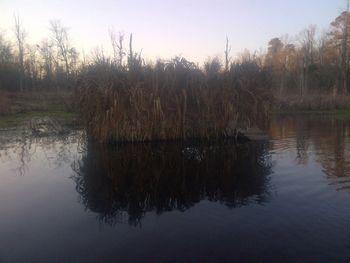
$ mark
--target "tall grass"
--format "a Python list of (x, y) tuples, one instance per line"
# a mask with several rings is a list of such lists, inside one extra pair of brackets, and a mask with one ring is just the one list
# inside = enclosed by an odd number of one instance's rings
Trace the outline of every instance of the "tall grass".
[(153, 65), (141, 63), (141, 59), (135, 59), (130, 67), (121, 67), (107, 61), (92, 64), (83, 71), (77, 83), (77, 97), (79, 101), (79, 109), (89, 135), (93, 140), (103, 142), (139, 142), (160, 140), (215, 139), (222, 137), (234, 136), (238, 127), (261, 126), (268, 120), (271, 103), (269, 75), (254, 62), (249, 61), (230, 65), (230, 69), (224, 72), (214, 65), (207, 64), (204, 71), (181, 57), (168, 62), (160, 61)]

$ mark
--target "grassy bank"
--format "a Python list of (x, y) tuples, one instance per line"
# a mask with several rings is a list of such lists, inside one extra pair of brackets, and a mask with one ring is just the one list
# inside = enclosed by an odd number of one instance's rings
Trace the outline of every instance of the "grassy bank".
[(323, 94), (310, 94), (303, 97), (296, 95), (277, 96), (275, 99), (275, 106), (278, 110), (283, 111), (297, 112), (302, 111), (328, 112), (331, 111), (337, 112), (338, 111), (350, 109), (350, 95), (343, 95)]
[(73, 93), (65, 91), (59, 92), (32, 91), (28, 92), (0, 92), (0, 116), (17, 114), (21, 113), (36, 112), (42, 112), (65, 111), (74, 111)]
[(59, 122), (68, 123), (75, 123), (77, 119), (78, 115), (74, 112), (62, 111), (39, 111), (35, 112), (31, 112), (19, 113), (11, 114), (0, 116), (0, 128), (5, 128), (14, 127), (18, 126), (22, 124), (27, 120), (32, 119), (30, 118), (44, 117), (48, 117), (53, 118), (59, 121)]
[(306, 114), (315, 115), (332, 116), (336, 119), (341, 120), (350, 120), (350, 109), (345, 109), (325, 110), (289, 110), (279, 109), (275, 109), (274, 111), (274, 115), (288, 114), (289, 115)]
[(34, 91), (32, 92), (0, 92), (0, 128), (5, 128), (17, 126), (23, 124), (25, 121), (35, 117), (49, 117), (64, 122), (73, 122), (77, 119), (77, 115), (74, 110), (73, 96), (71, 92), (52, 92)]

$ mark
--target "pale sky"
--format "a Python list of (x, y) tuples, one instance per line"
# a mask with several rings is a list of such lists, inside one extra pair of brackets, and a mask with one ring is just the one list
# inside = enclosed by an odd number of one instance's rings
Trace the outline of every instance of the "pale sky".
[(271, 38), (286, 35), (294, 36), (310, 24), (315, 24), (320, 29), (327, 29), (330, 23), (344, 8), (346, 4), (345, 0), (208, 0), (114, 0), (52, 0), (0, 0), (0, 30), (9, 38), (13, 37), (14, 13), (18, 13), (28, 34), (28, 42), (35, 44), (49, 35), (49, 20), (58, 19), (66, 26), (70, 28), (69, 32), (74, 44), (81, 53), (83, 48), (87, 54), (95, 46), (103, 46), (107, 51), (110, 47), (108, 29), (114, 27), (116, 32), (122, 31), (126, 34), (133, 33), (135, 51), (143, 49), (143, 54), (146, 59), (169, 58), (179, 54), (193, 61), (201, 62), (207, 58), (223, 54), (226, 36), (228, 36), (232, 47), (232, 55), (246, 48), (253, 51), (266, 47), (267, 43)]

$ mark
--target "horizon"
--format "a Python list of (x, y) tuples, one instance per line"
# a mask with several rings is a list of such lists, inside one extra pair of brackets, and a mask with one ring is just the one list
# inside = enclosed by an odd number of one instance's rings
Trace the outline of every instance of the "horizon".
[(275, 37), (283, 37), (288, 36), (291, 40), (311, 24), (317, 26), (318, 32), (328, 29), (329, 25), (345, 8), (346, 2), (342, 0), (318, 2), (314, 0), (306, 2), (300, 0), (287, 3), (275, 0), (265, 2), (257, 1), (221, 1), (214, 3), (210, 1), (194, 1), (188, 2), (184, 0), (170, 3), (157, 0), (149, 1), (133, 1), (132, 4), (125, 1), (107, 1), (99, 2), (95, 1), (67, 3), (67, 1), (23, 1), (17, 0), (0, 4), (0, 8), (3, 14), (0, 18), (0, 32), (4, 33), (6, 39), (13, 39), (14, 14), (18, 15), (27, 34), (27, 43), (36, 44), (49, 37), (49, 24), (51, 20), (57, 19), (61, 21), (64, 26), (69, 28), (69, 36), (80, 54), (90, 54), (96, 47), (101, 48), (110, 54), (111, 48), (108, 31), (113, 28), (116, 33), (123, 32), (127, 41), (129, 34), (133, 34), (133, 45), (136, 52), (142, 51), (143, 57), (148, 61), (153, 61), (159, 58), (168, 59), (177, 56), (182, 56), (191, 61), (198, 63), (202, 63), (209, 58), (218, 57), (222, 58), (227, 36), (232, 47), (231, 56), (235, 57), (246, 49), (252, 52), (266, 50), (268, 41)]

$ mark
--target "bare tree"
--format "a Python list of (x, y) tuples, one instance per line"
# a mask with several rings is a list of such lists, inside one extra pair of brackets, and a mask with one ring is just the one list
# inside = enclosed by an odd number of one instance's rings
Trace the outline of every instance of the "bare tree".
[(66, 75), (67, 80), (72, 72), (72, 69), (74, 66), (78, 57), (78, 54), (75, 48), (71, 47), (71, 45), (68, 34), (68, 28), (64, 27), (59, 20), (54, 20), (50, 22), (51, 26), (50, 30), (51, 30), (53, 39), (56, 47), (58, 51), (58, 57), (64, 64), (65, 71)]
[(105, 55), (105, 52), (103, 46), (100, 47), (98, 46), (94, 48), (92, 52), (92, 61), (96, 64), (98, 65), (105, 64), (108, 62), (109, 62), (109, 58)]
[(328, 37), (327, 32), (323, 30), (321, 34), (320, 34), (317, 42), (318, 56), (319, 62), (322, 67), (324, 64), (324, 60), (326, 47), (328, 39), (326, 38)]
[(342, 64), (342, 71), (343, 83), (342, 87), (343, 93), (347, 93), (348, 83), (348, 48), (349, 34), (348, 29), (349, 31), (349, 0), (347, 2), (346, 14), (344, 19), (343, 34), (342, 47), (342, 51), (341, 55), (342, 59), (341, 66)]
[(131, 32), (129, 39), (129, 55), (128, 59), (129, 69), (132, 66), (134, 58), (133, 48), (132, 46), (132, 42), (133, 36)]
[(339, 63), (341, 73), (340, 80), (340, 87), (343, 94), (347, 93), (348, 85), (348, 73), (349, 67), (348, 63), (349, 57), (348, 52), (349, 38), (350, 22), (349, 15), (350, 17), (349, 8), (349, 0), (347, 0), (347, 5), (346, 10), (341, 13), (331, 24), (331, 29), (329, 34), (333, 43), (333, 46), (339, 50), (339, 55), (340, 59)]
[(2, 34), (0, 34), (0, 65), (6, 64), (12, 62), (13, 58), (12, 50), (11, 48), (11, 44), (5, 40)]
[(26, 33), (22, 26), (19, 16), (15, 14), (14, 16), (15, 24), (15, 33), (18, 50), (18, 59), (20, 74), (20, 90), (23, 91), (25, 87), (25, 74), (24, 65), (25, 45), (25, 41)]
[(129, 47), (128, 62), (128, 66), (129, 70), (135, 70), (139, 68), (142, 65), (143, 61), (141, 56), (142, 52), (142, 50), (139, 52), (134, 52), (133, 49), (133, 36), (131, 32), (129, 39)]
[(42, 62), (42, 68), (44, 71), (44, 75), (41, 77), (45, 80), (50, 84), (52, 84), (54, 67), (53, 49), (53, 45), (47, 40), (42, 40), (41, 45), (37, 45), (40, 55)]
[(114, 30), (112, 29), (109, 30), (109, 35), (110, 37), (113, 50), (113, 54), (114, 60), (120, 67), (123, 65), (123, 59), (126, 53), (125, 52), (123, 47), (124, 35), (123, 33), (119, 32), (118, 39), (117, 38), (117, 37)]
[(38, 62), (37, 55), (38, 49), (34, 46), (27, 45), (26, 50), (27, 50), (27, 54), (25, 62), (26, 76), (27, 74), (28, 81), (26, 81), (30, 83), (29, 87), (30, 86), (32, 88), (36, 87), (38, 82), (39, 76), (38, 65), (39, 63)]
[(294, 68), (295, 50), (295, 46), (288, 35), (286, 35), (282, 37), (283, 48), (280, 53), (280, 57), (279, 62), (280, 66), (279, 72), (280, 76), (279, 80), (280, 82), (279, 89), (279, 93), (280, 97), (284, 96), (286, 91), (287, 85), (288, 76), (293, 72)]
[(272, 38), (268, 43), (268, 51), (266, 55), (266, 63), (270, 69), (274, 80), (272, 84), (275, 90), (279, 94), (283, 93), (284, 85), (283, 77), (284, 69), (283, 56), (284, 52), (284, 45), (280, 38)]
[(300, 62), (301, 69), (300, 72), (300, 94), (303, 98), (308, 93), (309, 71), (310, 67), (314, 62), (314, 50), (315, 42), (316, 30), (316, 26), (312, 25), (311, 25), (301, 33), (300, 38), (302, 58)]
[[(13, 52), (11, 43), (7, 41), (6, 40), (2, 34), (0, 32), (0, 90), (8, 89), (9, 90), (13, 88), (13, 84), (18, 80), (18, 75), (16, 74), (17, 72), (14, 74), (10, 74), (14, 72), (13, 67), (15, 60)], [(0, 106), (3, 110), (5, 106), (6, 107), (4, 103)]]
[(225, 71), (226, 73), (229, 69), (230, 58), (231, 46), (229, 45), (229, 41), (228, 37), (226, 37), (226, 41), (225, 52), (224, 51), (225, 55)]

